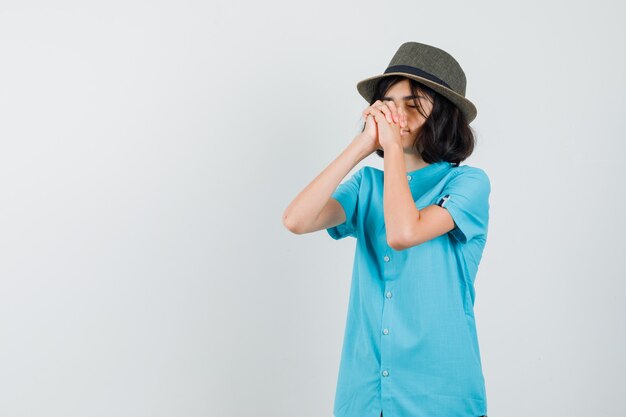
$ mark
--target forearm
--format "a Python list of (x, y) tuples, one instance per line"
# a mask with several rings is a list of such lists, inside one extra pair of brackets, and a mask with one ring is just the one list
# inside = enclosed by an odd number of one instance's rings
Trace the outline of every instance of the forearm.
[(410, 229), (419, 217), (419, 211), (416, 206), (411, 193), (406, 176), (406, 165), (404, 159), (402, 144), (395, 144), (384, 149), (384, 193), (383, 197), (384, 215), (387, 237), (387, 241), (392, 247), (401, 248), (405, 236), (411, 233)]
[(364, 147), (364, 142), (358, 134), (353, 140), (341, 153), (337, 158), (333, 161), (311, 182), (299, 193), (286, 209), (283, 214), (283, 224), (291, 230), (295, 232), (302, 232), (308, 230), (315, 222), (334, 191), (350, 171), (362, 160), (370, 154)]

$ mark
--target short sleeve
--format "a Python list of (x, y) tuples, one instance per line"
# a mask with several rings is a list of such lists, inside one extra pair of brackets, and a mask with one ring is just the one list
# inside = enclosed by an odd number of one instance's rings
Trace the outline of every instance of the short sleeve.
[(344, 223), (325, 229), (332, 238), (337, 240), (349, 236), (356, 237), (356, 233), (358, 196), (361, 182), (363, 167), (357, 171), (345, 181), (338, 186), (331, 196), (340, 203), (344, 210), (346, 218)]
[(479, 168), (466, 166), (463, 170), (454, 176), (444, 187), (442, 192), (437, 196), (435, 204), (447, 209), (455, 223), (455, 228), (449, 232), (460, 242), (465, 243), (477, 237), (482, 236), (486, 237), (488, 231), (489, 211), (489, 197), (491, 189), (490, 181), (485, 171)]

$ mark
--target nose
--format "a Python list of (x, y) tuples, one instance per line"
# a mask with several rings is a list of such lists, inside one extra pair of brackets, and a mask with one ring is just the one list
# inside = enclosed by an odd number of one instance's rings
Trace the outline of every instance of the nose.
[(408, 114), (406, 110), (405, 110), (403, 106), (399, 106), (398, 109), (398, 113), (400, 120), (404, 120), (402, 119), (408, 120)]

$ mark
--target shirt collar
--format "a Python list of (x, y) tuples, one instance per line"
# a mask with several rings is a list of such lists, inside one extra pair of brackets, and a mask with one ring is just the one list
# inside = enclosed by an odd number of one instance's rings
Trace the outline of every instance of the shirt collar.
[(453, 163), (446, 161), (441, 161), (432, 163), (424, 167), (414, 170), (406, 172), (406, 175), (411, 177), (411, 179), (419, 179), (431, 176), (444, 171), (452, 167)]

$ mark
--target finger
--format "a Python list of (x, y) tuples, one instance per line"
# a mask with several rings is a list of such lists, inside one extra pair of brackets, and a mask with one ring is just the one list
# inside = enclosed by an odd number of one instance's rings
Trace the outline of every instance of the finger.
[(370, 111), (370, 113), (374, 118), (377, 123), (381, 123), (386, 120), (385, 114), (376, 107), (372, 107), (369, 111)]
[(367, 117), (368, 114), (371, 114), (371, 109), (373, 108), (374, 104), (372, 105), (367, 107), (362, 113), (364, 117)]
[(367, 106), (363, 111), (363, 113), (366, 113), (372, 106), (377, 105), (375, 104), (379, 102), (378, 101), (374, 103), (371, 103), (373, 104)]
[(385, 103), (382, 103), (376, 107), (384, 114), (386, 119), (388, 123), (392, 123), (394, 122), (391, 110), (390, 109)]
[(376, 109), (380, 111), (385, 115), (385, 119), (386, 119), (388, 123), (393, 123), (393, 116), (391, 115), (391, 111), (384, 102), (380, 100), (376, 100), (369, 108), (370, 109)]
[(401, 108), (400, 108), (398, 112), (398, 114), (399, 122), (402, 127), (405, 127), (407, 124), (407, 116), (405, 111)]
[(387, 101), (387, 105), (389, 108), (391, 112), (394, 122), (398, 123), (400, 119), (399, 120), (399, 116), (398, 109), (393, 101)]
[(394, 121), (393, 114), (387, 103), (383, 103), (379, 108), (385, 115), (385, 119), (386, 118), (388, 123), (393, 123)]
[(397, 109), (394, 102), (390, 100), (385, 101), (377, 100), (376, 105), (386, 116), (389, 123), (398, 122), (398, 118)]

